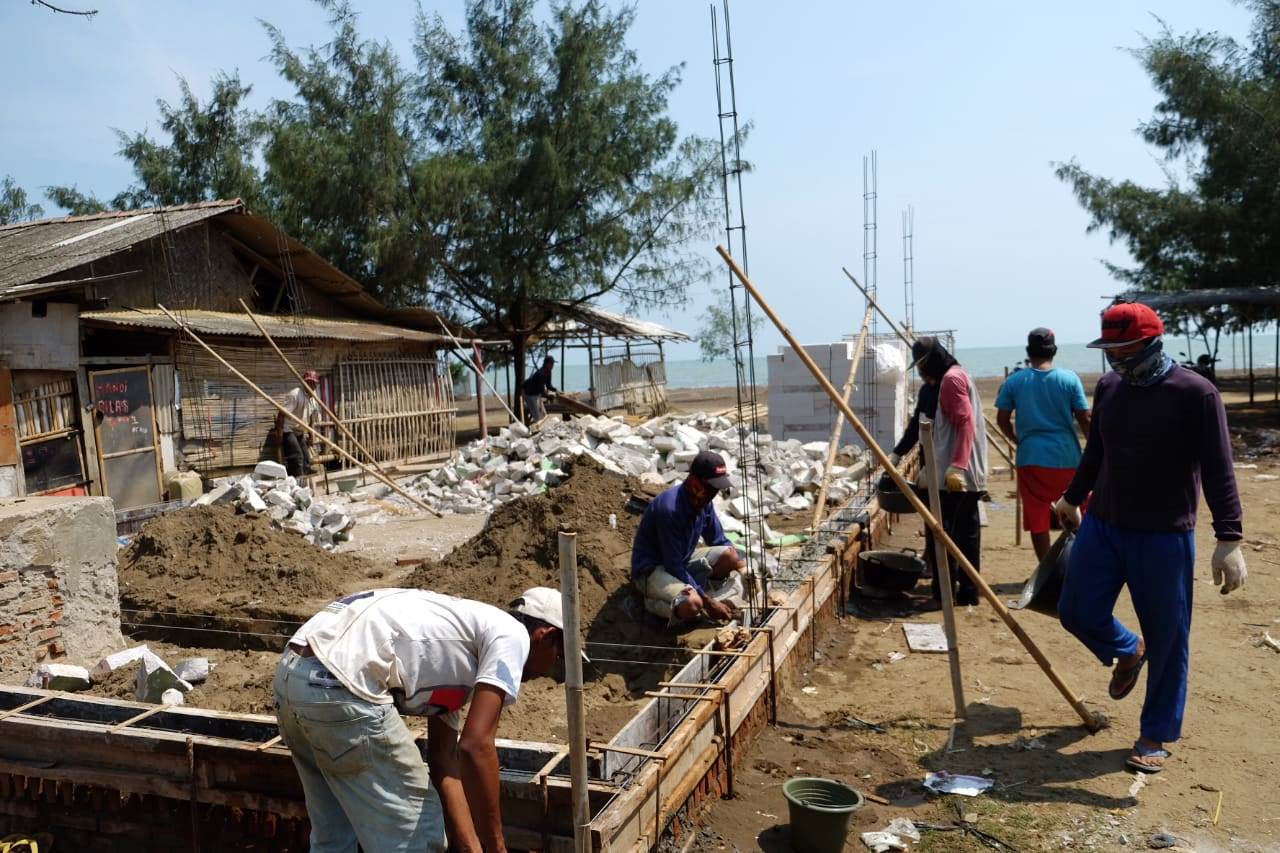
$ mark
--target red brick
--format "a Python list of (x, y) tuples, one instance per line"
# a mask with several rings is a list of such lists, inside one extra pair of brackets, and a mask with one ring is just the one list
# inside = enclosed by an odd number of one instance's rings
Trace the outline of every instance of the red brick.
[(0, 625), (0, 636), (11, 634), (15, 631), (17, 627), (15, 623), (5, 623)]
[(52, 612), (48, 615), (48, 621), (52, 623), (61, 620), (64, 612), (60, 609)]
[(61, 629), (58, 627), (52, 627), (34, 633), (34, 637), (38, 642), (42, 642), (53, 639), (61, 635)]
[(8, 571), (6, 572), (0, 572), (0, 583), (8, 583), (18, 580), (19, 575), (17, 571)]
[(49, 649), (51, 654), (57, 656), (61, 656), (66, 654), (66, 650), (64, 644), (60, 641), (55, 641), (49, 644)]
[(14, 612), (19, 615), (34, 612), (39, 610), (46, 609), (49, 605), (47, 598), (43, 597), (25, 596), (19, 602)]
[(39, 646), (34, 651), (34, 657), (36, 661), (43, 660), (48, 654), (48, 648), (45, 646)]
[(55, 594), (50, 596), (50, 601), (53, 606), (60, 606), (63, 604), (64, 600), (62, 596), (57, 594)]
[(53, 579), (47, 579), (47, 588), (54, 590), (61, 588), (61, 581), (55, 578)]
[(28, 618), (22, 621), (22, 629), (29, 632), (45, 626), (45, 620), (43, 616), (39, 616), (32, 618)]

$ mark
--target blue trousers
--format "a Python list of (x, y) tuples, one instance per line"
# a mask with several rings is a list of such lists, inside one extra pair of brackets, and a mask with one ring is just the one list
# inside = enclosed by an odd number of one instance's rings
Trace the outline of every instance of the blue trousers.
[(1136, 653), (1139, 637), (1112, 615), (1121, 588), (1127, 584), (1146, 646), (1147, 664), (1147, 691), (1141, 715), (1141, 735), (1159, 743), (1177, 740), (1180, 736), (1187, 690), (1195, 549), (1193, 532), (1150, 533), (1119, 529), (1087, 513), (1072, 548), (1059, 606), (1059, 616), (1064, 627), (1083, 642), (1103, 664), (1110, 667), (1116, 658)]

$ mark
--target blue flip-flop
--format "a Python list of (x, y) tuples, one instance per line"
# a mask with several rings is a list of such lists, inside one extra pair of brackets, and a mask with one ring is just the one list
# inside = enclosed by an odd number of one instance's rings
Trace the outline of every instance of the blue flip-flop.
[(1136, 755), (1131, 755), (1126, 758), (1126, 767), (1137, 772), (1149, 774), (1155, 774), (1162, 771), (1163, 765), (1152, 765), (1136, 760), (1138, 758), (1158, 758), (1164, 760), (1171, 758), (1171, 753), (1163, 748), (1147, 747), (1139, 741), (1135, 741), (1133, 751)]
[(1117, 701), (1126, 697), (1135, 687), (1140, 673), (1147, 661), (1147, 655), (1145, 651), (1134, 665), (1122, 671), (1118, 668), (1114, 671), (1110, 681), (1108, 691), (1110, 698)]

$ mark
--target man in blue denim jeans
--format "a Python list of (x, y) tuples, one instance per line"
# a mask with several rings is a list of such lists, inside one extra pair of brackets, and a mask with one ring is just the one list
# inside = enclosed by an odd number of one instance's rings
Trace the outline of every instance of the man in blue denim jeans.
[[(446, 849), (470, 851), (505, 851), (499, 799), (499, 769), (495, 738), (502, 708), (516, 700), (522, 680), (547, 673), (563, 651), (563, 616), (559, 591), (537, 586), (525, 592), (506, 612), (487, 604), (416, 589), (382, 589), (353, 594), (333, 602), (306, 623), (291, 638), (277, 670), (274, 687), (280, 731), (301, 777), (311, 826), (311, 853), (355, 853), (358, 843), (365, 853)], [(401, 714), (428, 717), (427, 766)], [(460, 711), (469, 700), (470, 708), (463, 723)]]

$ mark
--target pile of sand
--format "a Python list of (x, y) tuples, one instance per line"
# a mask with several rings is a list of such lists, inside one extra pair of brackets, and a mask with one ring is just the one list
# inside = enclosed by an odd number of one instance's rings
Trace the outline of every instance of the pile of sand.
[(334, 598), (368, 575), (374, 564), (353, 554), (336, 554), (317, 548), (300, 537), (274, 528), (266, 517), (237, 514), (223, 507), (194, 507), (163, 515), (146, 524), (119, 557), (119, 583), (123, 608), (230, 616), (296, 614), (307, 616), (313, 609), (312, 602)]
[[(628, 507), (629, 497), (641, 488), (636, 480), (607, 471), (593, 458), (582, 456), (568, 466), (569, 480), (545, 493), (516, 499), (495, 509), (481, 532), (439, 561), (419, 566), (402, 585), (430, 589), (505, 607), (530, 586), (560, 587), (558, 531), (576, 532), (582, 621), (589, 639), (601, 639), (600, 631), (615, 637), (630, 636), (634, 618), (623, 609), (630, 594), (630, 560), (632, 544), (640, 516)], [(612, 514), (617, 526), (609, 524)]]

